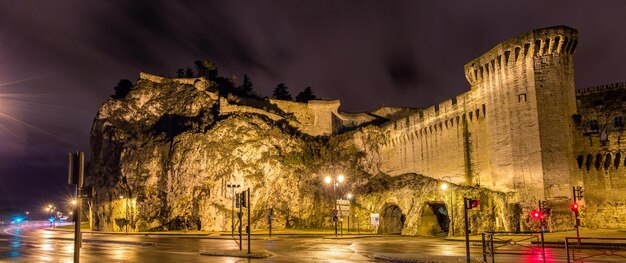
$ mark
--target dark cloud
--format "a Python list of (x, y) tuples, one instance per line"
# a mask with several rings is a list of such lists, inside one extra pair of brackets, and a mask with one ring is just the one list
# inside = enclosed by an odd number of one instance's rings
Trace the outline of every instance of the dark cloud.
[(193, 65), (193, 61), (205, 58), (215, 62), (224, 76), (250, 76), (258, 93), (269, 95), (276, 83), (285, 82), (295, 94), (309, 85), (320, 97), (341, 99), (343, 110), (358, 111), (370, 110), (383, 105), (421, 107), (433, 104), (469, 89), (463, 73), (463, 65), (504, 40), (533, 29), (563, 24), (579, 29), (580, 39), (575, 61), (577, 87), (626, 80), (626, 38), (624, 34), (626, 1), (364, 1), (357, 0), (333, 1), (121, 1), (24, 1), (0, 1), (0, 114), (0, 146), (0, 206), (28, 202), (31, 206), (66, 194), (64, 160), (66, 152), (79, 149), (88, 151), (89, 131), (92, 120), (102, 102), (113, 92), (112, 88), (121, 78), (136, 79), (141, 70), (164, 75), (173, 75), (176, 69)]

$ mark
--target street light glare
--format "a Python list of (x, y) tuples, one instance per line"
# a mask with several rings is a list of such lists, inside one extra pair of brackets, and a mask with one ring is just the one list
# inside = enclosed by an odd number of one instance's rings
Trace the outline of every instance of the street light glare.
[(441, 186), (442, 191), (443, 190), (447, 190), (448, 188), (448, 184), (447, 183), (443, 183)]
[(71, 202), (72, 205), (76, 205), (77, 204), (77, 200), (75, 199), (74, 198)]
[(348, 199), (350, 199), (354, 196), (350, 193), (348, 193), (347, 196)]
[(337, 179), (339, 183), (343, 182), (344, 180), (344, 176), (343, 175), (339, 175)]
[(326, 184), (327, 182), (327, 184), (331, 183), (331, 177), (330, 176), (326, 176), (324, 180)]

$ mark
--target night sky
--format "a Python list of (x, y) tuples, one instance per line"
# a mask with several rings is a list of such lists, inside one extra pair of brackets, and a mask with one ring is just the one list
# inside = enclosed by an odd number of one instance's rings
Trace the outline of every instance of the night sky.
[(67, 152), (78, 150), (88, 152), (91, 123), (99, 107), (113, 91), (113, 87), (119, 79), (136, 80), (140, 71), (173, 77), (176, 69), (191, 66), (196, 59), (207, 59), (217, 64), (221, 75), (241, 79), (245, 73), (251, 77), (256, 92), (267, 97), (278, 82), (285, 82), (294, 96), (309, 85), (320, 98), (341, 98), (343, 111), (371, 111), (383, 105), (425, 107), (470, 89), (463, 72), (463, 65), (502, 41), (533, 29), (564, 24), (579, 30), (580, 39), (575, 58), (576, 86), (579, 88), (626, 80), (626, 1), (502, 1), (239, 1), (24, 1), (0, 0), (0, 208), (11, 207), (34, 210), (53, 200), (64, 200), (72, 189), (66, 186)]

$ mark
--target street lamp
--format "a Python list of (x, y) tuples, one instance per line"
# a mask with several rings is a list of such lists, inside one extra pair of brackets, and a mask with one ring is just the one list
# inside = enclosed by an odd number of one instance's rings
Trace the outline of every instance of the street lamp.
[(337, 237), (337, 223), (338, 219), (336, 206), (337, 204), (337, 200), (336, 189), (345, 179), (346, 178), (342, 175), (338, 175), (337, 178), (333, 178), (329, 176), (326, 176), (324, 180), (326, 184), (331, 184), (332, 182), (333, 188), (333, 196), (335, 208), (333, 210), (333, 219), (335, 226), (335, 234)]
[[(452, 189), (450, 189), (449, 194), (450, 214), (450, 219), (449, 230), (451, 227), (452, 232), (451, 232), (453, 237), (455, 235), (454, 224), (454, 207), (452, 197), (453, 199), (453, 193)], [(447, 182), (443, 182), (440, 187), (443, 191), (447, 191), (450, 186)], [(451, 185), (452, 183), (451, 178), (448, 176), (444, 176), (443, 178), (442, 176), (442, 180), (447, 180)]]
[(241, 186), (238, 184), (227, 184), (227, 187), (232, 189), (232, 195), (231, 193), (232, 203), (232, 207), (231, 212), (232, 210), (231, 224), (232, 222), (231, 231), (231, 235), (234, 239), (234, 231), (235, 227), (234, 222), (234, 215), (235, 197), (235, 188), (239, 188)]

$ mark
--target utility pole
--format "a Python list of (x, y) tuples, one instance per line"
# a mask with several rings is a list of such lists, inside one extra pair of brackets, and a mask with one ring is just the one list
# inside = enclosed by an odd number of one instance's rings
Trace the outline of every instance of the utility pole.
[(82, 245), (81, 231), (80, 227), (81, 219), (82, 192), (84, 173), (84, 152), (76, 152), (74, 153), (69, 153), (68, 156), (69, 165), (68, 180), (68, 184), (75, 185), (76, 189), (76, 206), (74, 210), (75, 214), (75, 222), (74, 245), (74, 263), (79, 263), (80, 259), (80, 249)]

